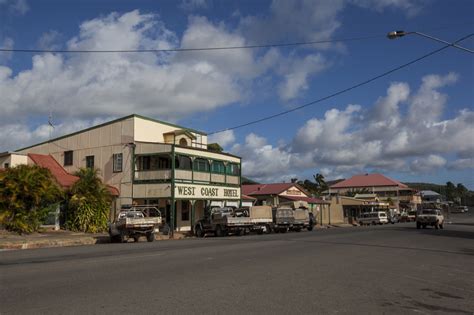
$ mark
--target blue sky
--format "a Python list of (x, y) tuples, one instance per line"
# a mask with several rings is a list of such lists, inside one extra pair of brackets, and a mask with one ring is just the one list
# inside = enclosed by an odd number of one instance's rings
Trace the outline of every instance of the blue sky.
[[(237, 50), (145, 54), (128, 53), (100, 54), (62, 54), (0, 53), (0, 122), (6, 131), (0, 135), (0, 151), (12, 150), (49, 138), (48, 115), (52, 112), (56, 127), (53, 136), (58, 136), (118, 117), (136, 113), (210, 132), (224, 129), (299, 106), (360, 82), (441, 47), (440, 43), (413, 35), (390, 41), (384, 36), (391, 30), (420, 31), (451, 42), (473, 32), (474, 1), (398, 0), (280, 1), (218, 1), (197, 0), (175, 1), (52, 1), (0, 0), (0, 47), (21, 49), (153, 49), (234, 46), (326, 40), (367, 36), (371, 39), (314, 45)], [(452, 47), (409, 67), (355, 90), (276, 119), (210, 136), (210, 140), (219, 142), (229, 152), (242, 156), (244, 175), (265, 182), (311, 179), (314, 173), (323, 173), (329, 180), (366, 172), (381, 172), (402, 181), (461, 182), (474, 189), (474, 168), (473, 55)], [(474, 49), (474, 36), (459, 44)]]

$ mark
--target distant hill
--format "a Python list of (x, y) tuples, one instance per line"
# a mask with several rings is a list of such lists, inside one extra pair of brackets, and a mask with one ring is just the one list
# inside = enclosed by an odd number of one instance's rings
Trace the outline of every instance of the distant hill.
[(414, 183), (406, 182), (402, 184), (404, 184), (413, 189), (415, 189), (419, 191), (425, 190), (429, 190), (434, 191), (440, 194), (444, 195), (446, 192), (446, 186), (444, 185), (435, 184), (431, 183)]

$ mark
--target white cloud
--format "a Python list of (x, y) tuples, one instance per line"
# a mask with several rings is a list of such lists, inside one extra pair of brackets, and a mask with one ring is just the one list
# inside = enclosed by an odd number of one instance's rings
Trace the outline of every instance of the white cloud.
[(235, 136), (233, 130), (228, 130), (216, 134), (210, 135), (208, 138), (208, 143), (217, 143), (223, 147), (225, 147), (234, 143), (235, 141)]
[[(1, 48), (6, 49), (13, 49), (14, 45), (14, 42), (12, 38), (6, 37), (6, 39), (5, 37), (0, 45)], [(12, 55), (12, 52), (0, 52), (0, 63), (3, 63), (11, 59)]]
[(446, 159), (438, 155), (429, 155), (429, 156), (413, 160), (411, 164), (411, 170), (417, 173), (424, 173), (432, 171), (440, 168), (445, 166), (447, 162)]
[(400, 9), (404, 11), (408, 17), (413, 17), (419, 14), (424, 6), (428, 1), (426, 0), (350, 0), (350, 2), (354, 4), (362, 7), (372, 9), (381, 12), (388, 8), (396, 9)]
[(296, 98), (301, 91), (308, 89), (308, 79), (310, 75), (313, 75), (325, 69), (327, 65), (325, 58), (320, 54), (311, 54), (301, 59), (299, 58), (291, 58), (284, 67), (284, 80), (279, 87), (279, 97), (285, 101)]
[[(15, 117), (28, 113), (29, 119), (46, 114), (52, 109), (60, 120), (72, 116), (84, 119), (114, 115), (118, 116), (127, 115), (132, 112), (172, 119), (200, 111), (210, 110), (240, 100), (239, 87), (234, 78), (228, 71), (230, 59), (215, 61), (176, 57), (172, 54), (149, 54), (117, 53), (115, 54), (82, 54), (74, 56), (47, 54), (33, 56), (31, 69), (25, 70), (13, 76), (11, 69), (5, 67), (1, 69), (0, 82), (0, 107), (2, 114), (0, 120), (8, 121)], [(79, 35), (68, 41), (67, 49), (144, 49), (176, 47), (178, 41), (174, 33), (165, 28), (157, 16), (133, 11), (122, 15), (114, 13), (102, 18), (95, 19), (81, 23)], [(247, 62), (251, 64), (253, 60), (250, 55)]]
[(266, 139), (255, 134), (252, 133), (247, 136), (243, 145), (237, 144), (232, 147), (232, 152), (242, 157), (242, 168), (244, 175), (251, 175), (254, 180), (268, 180), (275, 181), (288, 180), (292, 175), (289, 168), (290, 166), (291, 153), (287, 151), (284, 147), (275, 147), (267, 143)]
[(28, 12), (30, 8), (26, 0), (0, 0), (0, 8), (3, 6), (7, 8), (8, 12), (18, 15), (23, 15), (27, 13), (25, 12)]
[[(274, 147), (267, 143), (266, 139), (252, 134), (245, 143), (234, 145), (233, 150), (243, 157), (243, 161), (250, 160), (243, 169), (244, 175), (258, 178), (263, 181), (268, 181), (284, 174), (294, 174), (310, 169), (319, 169), (332, 178), (350, 175), (356, 172), (374, 171), (383, 172), (389, 171), (423, 173), (441, 168), (460, 169), (473, 167), (472, 157), (474, 153), (474, 112), (468, 109), (460, 110), (453, 119), (440, 120), (448, 98), (438, 90), (455, 82), (458, 77), (454, 74), (443, 75), (428, 75), (423, 77), (420, 88), (411, 96), (409, 84), (401, 82), (392, 83), (387, 90), (387, 95), (379, 98), (371, 108), (364, 110), (358, 105), (349, 105), (343, 110), (333, 108), (327, 111), (322, 118), (310, 118), (298, 131), (290, 144)], [(417, 125), (411, 122), (412, 109), (420, 105), (424, 106), (426, 112), (424, 116), (419, 112)], [(262, 152), (271, 152), (268, 156), (275, 156), (275, 161), (266, 158)], [(406, 103), (408, 110), (400, 108)], [(458, 159), (450, 162), (453, 155)]]
[(448, 168), (451, 169), (457, 170), (470, 169), (474, 169), (474, 158), (467, 158), (463, 159), (460, 159), (453, 161), (448, 164)]
[(46, 50), (56, 50), (61, 48), (61, 46), (59, 43), (59, 41), (62, 36), (58, 31), (54, 30), (50, 30), (50, 31), (43, 33), (39, 39), (38, 40), (37, 45), (39, 49)]

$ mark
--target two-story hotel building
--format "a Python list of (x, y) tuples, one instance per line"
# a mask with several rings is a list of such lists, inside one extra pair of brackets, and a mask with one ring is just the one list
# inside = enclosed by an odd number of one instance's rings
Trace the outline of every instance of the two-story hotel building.
[(99, 125), (17, 150), (18, 155), (31, 153), (50, 155), (70, 173), (75, 173), (79, 168), (88, 167), (99, 169), (104, 183), (117, 188), (120, 194), (115, 204), (115, 211), (125, 206), (135, 204), (153, 204), (159, 207), (168, 224), (175, 227), (178, 231), (189, 231), (197, 220), (204, 215), (204, 211), (211, 203), (240, 205), (241, 197), (241, 158), (230, 154), (207, 151), (207, 135), (199, 131), (134, 114)]

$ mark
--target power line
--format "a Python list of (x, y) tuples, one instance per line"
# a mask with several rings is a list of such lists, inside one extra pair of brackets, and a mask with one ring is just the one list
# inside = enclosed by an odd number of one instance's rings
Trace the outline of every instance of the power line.
[[(222, 50), (249, 49), (279, 47), (304, 46), (319, 44), (339, 42), (343, 42), (365, 40), (386, 37), (383, 35), (372, 35), (370, 36), (352, 37), (336, 39), (314, 41), (285, 43), (276, 43), (249, 45), (235, 46), (211, 47), (181, 48), (159, 49), (139, 49), (121, 50), (117, 49), (105, 50), (76, 50), (54, 49), (28, 49), (0, 48), (0, 52), (34, 53), (148, 53), (171, 52), (188, 52), (199, 51)], [(427, 29), (423, 31), (448, 29), (459, 26), (472, 25), (472, 21), (467, 23), (462, 23), (454, 24)]]
[(32, 53), (146, 53), (169, 52), (186, 52), (199, 51), (222, 50), (248, 49), (278, 47), (284, 47), (308, 45), (320, 44), (337, 42), (341, 42), (365, 40), (386, 37), (381, 35), (372, 35), (374, 36), (357, 37), (353, 37), (337, 39), (304, 42), (282, 43), (249, 45), (235, 46), (211, 47), (185, 48), (155, 49), (118, 50), (62, 50), (26, 49), (16, 49), (0, 48), (0, 52), (9, 52)]
[(429, 57), (442, 51), (470, 37), (474, 36), (474, 33), (471, 33), (450, 44), (446, 45), (442, 47), (406, 63), (391, 69), (381, 74), (349, 87), (326, 96), (316, 100), (297, 107), (255, 120), (242, 124), (232, 127), (208, 133), (208, 135), (219, 133), (226, 131), (238, 129), (247, 126), (259, 123), (268, 120), (282, 116), (290, 113), (326, 100), (342, 94), (367, 84), (372, 82), (378, 79), (409, 66), (417, 62)]

